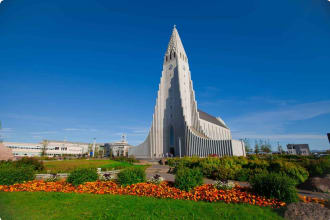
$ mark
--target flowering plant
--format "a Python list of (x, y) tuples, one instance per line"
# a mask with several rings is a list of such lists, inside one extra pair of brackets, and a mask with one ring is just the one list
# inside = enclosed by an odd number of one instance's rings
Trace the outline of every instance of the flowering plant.
[(49, 177), (44, 181), (47, 182), (55, 182), (59, 180), (59, 176), (56, 174), (51, 174), (50, 177)]
[(235, 187), (235, 183), (231, 181), (227, 181), (229, 180), (225, 181), (217, 180), (214, 185), (215, 188), (219, 190), (229, 190)]
[(164, 178), (162, 177), (158, 174), (154, 175), (149, 181), (149, 183), (156, 184), (157, 185), (161, 183), (163, 180), (164, 182)]

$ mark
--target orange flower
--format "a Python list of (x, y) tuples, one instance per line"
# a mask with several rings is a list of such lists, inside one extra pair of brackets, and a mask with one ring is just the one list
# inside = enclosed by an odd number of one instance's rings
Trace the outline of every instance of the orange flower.
[[(217, 190), (211, 184), (207, 184), (200, 186), (189, 192), (182, 191), (176, 188), (170, 186), (169, 182), (164, 182), (158, 185), (156, 185), (149, 183), (139, 183), (124, 187), (118, 185), (114, 182), (110, 181), (105, 182), (99, 181), (86, 183), (75, 187), (70, 184), (63, 181), (55, 182), (46, 182), (38, 180), (17, 184), (9, 186), (4, 186), (0, 185), (0, 191), (8, 192), (25, 191), (33, 192), (37, 191), (70, 193), (71, 192), (82, 193), (105, 194), (112, 194), (129, 195), (144, 196), (160, 198), (167, 198), (188, 200), (197, 201), (206, 201), (213, 202), (222, 201), (228, 203), (246, 203), (261, 206), (268, 206), (276, 208), (285, 206), (287, 203), (272, 199), (267, 199), (264, 197), (258, 196), (253, 194), (246, 189), (238, 186), (230, 190)], [(315, 202), (324, 205), (326, 201), (321, 199), (306, 197), (300, 197), (301, 200), (305, 202)]]

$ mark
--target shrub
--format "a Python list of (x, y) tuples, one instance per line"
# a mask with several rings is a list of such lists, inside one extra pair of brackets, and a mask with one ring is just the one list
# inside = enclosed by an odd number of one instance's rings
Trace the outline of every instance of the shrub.
[(133, 156), (128, 157), (122, 156), (117, 156), (119, 157), (114, 157), (110, 159), (113, 160), (123, 162), (127, 162), (133, 164), (131, 163), (136, 163), (140, 161), (138, 160)]
[(77, 169), (70, 173), (70, 174), (67, 179), (67, 182), (71, 183), (72, 185), (77, 186), (86, 182), (90, 182), (95, 181), (98, 179), (98, 175), (96, 171), (96, 169), (88, 169), (84, 168), (82, 169)]
[(117, 181), (122, 185), (129, 185), (146, 181), (146, 174), (144, 168), (140, 167), (128, 167), (130, 168), (123, 169), (118, 175)]
[(157, 174), (153, 176), (149, 181), (149, 182), (157, 185), (161, 183), (163, 180), (164, 182), (164, 178)]
[(278, 160), (271, 162), (269, 168), (268, 167), (269, 172), (283, 173), (292, 179), (293, 179), (296, 185), (305, 182), (308, 178), (309, 174), (308, 174), (307, 170), (300, 166), (300, 165), (289, 162)]
[(44, 166), (43, 162), (37, 159), (38, 158), (28, 157), (24, 157), (12, 163), (17, 167), (21, 167), (28, 166), (32, 167), (32, 169), (36, 171), (40, 171), (44, 170)]
[(174, 184), (176, 188), (178, 188), (182, 190), (188, 191), (197, 186), (202, 185), (203, 181), (203, 177), (202, 173), (199, 169), (195, 168), (192, 169), (184, 167), (177, 170), (177, 172), (175, 176), (175, 180)]
[(0, 168), (0, 185), (11, 185), (17, 183), (21, 183), (25, 181), (33, 180), (35, 177), (35, 175), (33, 169), (30, 167), (24, 167), (16, 168), (12, 166), (10, 166), (4, 167), (4, 166)]
[(321, 158), (313, 160), (307, 159), (306, 159), (303, 161), (301, 165), (308, 170), (309, 174), (313, 177), (318, 176), (322, 176), (328, 174), (330, 174), (330, 158)]
[(237, 172), (236, 175), (235, 179), (239, 181), (249, 181), (250, 177), (250, 170), (245, 168), (243, 168)]
[(214, 185), (215, 188), (219, 190), (229, 190), (235, 187), (235, 183), (231, 181), (225, 181), (217, 180)]
[(275, 173), (264, 173), (256, 175), (253, 179), (252, 177), (251, 182), (252, 190), (260, 195), (270, 198), (275, 198), (288, 203), (295, 202), (298, 200), (297, 192), (295, 186), (295, 182), (290, 178), (284, 175)]
[(235, 171), (232, 169), (223, 167), (219, 167), (213, 172), (212, 177), (213, 179), (220, 180), (231, 180), (235, 179)]

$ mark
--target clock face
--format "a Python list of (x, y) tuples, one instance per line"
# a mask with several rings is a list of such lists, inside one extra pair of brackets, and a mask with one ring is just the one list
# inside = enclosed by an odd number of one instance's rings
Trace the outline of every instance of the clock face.
[(170, 70), (174, 67), (173, 66), (171, 63), (169, 66), (169, 70)]

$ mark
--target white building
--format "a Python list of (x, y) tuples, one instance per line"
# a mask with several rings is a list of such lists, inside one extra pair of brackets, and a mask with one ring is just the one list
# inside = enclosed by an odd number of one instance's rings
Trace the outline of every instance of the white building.
[(45, 152), (45, 156), (53, 157), (56, 156), (69, 155), (73, 155), (75, 156), (80, 155), (87, 154), (88, 152), (89, 143), (74, 142), (62, 141), (51, 141), (45, 140), (44, 142), (40, 143), (35, 143), (13, 142), (3, 142), (4, 145), (12, 150), (13, 155), (17, 157), (24, 156), (30, 156), (28, 157), (37, 156), (41, 156), (44, 146), (46, 150)]
[(151, 127), (147, 138), (142, 144), (129, 150), (129, 154), (141, 158), (159, 158), (169, 154), (176, 156), (188, 156), (197, 155), (203, 157), (213, 154), (221, 156), (230, 155), (245, 156), (245, 149), (243, 141), (232, 140), (231, 131), (221, 118), (212, 116), (198, 109), (187, 56), (176, 28), (174, 27), (167, 50), (164, 57), (162, 75), (160, 81), (158, 93)]
[(129, 150), (132, 146), (128, 144), (126, 140), (126, 136), (124, 134), (121, 141), (112, 143), (107, 143), (104, 145), (105, 151), (105, 156), (109, 157), (110, 156), (128, 156), (128, 152)]

